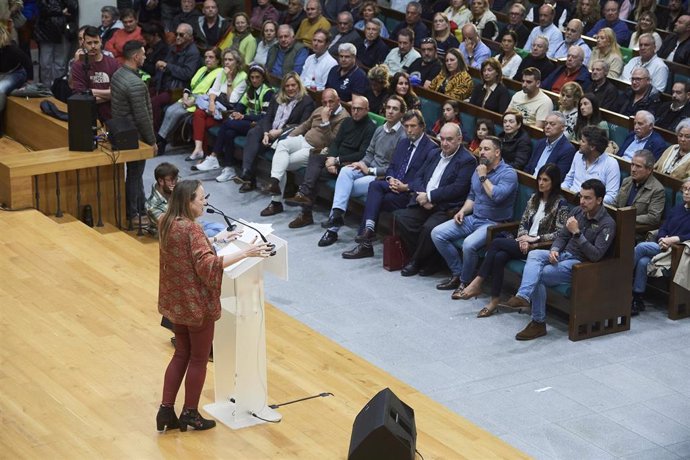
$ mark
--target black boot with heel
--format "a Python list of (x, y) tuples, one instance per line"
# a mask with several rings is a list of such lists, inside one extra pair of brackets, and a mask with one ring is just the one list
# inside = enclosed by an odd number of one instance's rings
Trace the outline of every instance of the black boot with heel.
[(213, 420), (204, 419), (199, 413), (198, 410), (185, 408), (181, 414), (179, 420), (179, 425), (180, 431), (185, 432), (189, 426), (198, 431), (210, 429), (216, 426), (216, 422)]
[(165, 406), (161, 405), (156, 418), (157, 428), (158, 432), (164, 432), (168, 430), (175, 429), (179, 428), (179, 422), (174, 410), (174, 406)]

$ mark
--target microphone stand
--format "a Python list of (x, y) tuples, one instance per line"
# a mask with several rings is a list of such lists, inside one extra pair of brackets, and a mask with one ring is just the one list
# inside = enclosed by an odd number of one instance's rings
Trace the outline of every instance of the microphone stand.
[(227, 215), (222, 211), (211, 204), (207, 203), (207, 207), (206, 212), (210, 214), (218, 214), (222, 216), (228, 225), (228, 231), (232, 231), (236, 226), (229, 221), (233, 221), (253, 230), (261, 237), (262, 241), (268, 245), (271, 251), (269, 256), (274, 256), (276, 253), (274, 244), (269, 242), (263, 234), (257, 229), (237, 219), (231, 217)]

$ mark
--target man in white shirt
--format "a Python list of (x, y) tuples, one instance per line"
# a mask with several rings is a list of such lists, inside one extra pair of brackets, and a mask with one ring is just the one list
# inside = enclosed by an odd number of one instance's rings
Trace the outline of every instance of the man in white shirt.
[(656, 55), (656, 44), (652, 34), (647, 33), (640, 35), (639, 42), (639, 56), (632, 58), (625, 66), (620, 77), (621, 80), (630, 83), (631, 79), (632, 71), (637, 68), (642, 67), (648, 70), (652, 81), (652, 85), (660, 92), (664, 91), (666, 87), (669, 71), (667, 66), (662, 59)]
[(507, 109), (514, 109), (520, 112), (523, 116), (524, 124), (530, 125), (540, 128), (544, 127), (546, 117), (553, 111), (553, 103), (549, 97), (541, 91), (540, 87), (541, 83), (541, 72), (535, 68), (531, 67), (523, 70), (522, 81), (522, 91), (514, 94)]
[(554, 6), (544, 3), (539, 9), (539, 27), (534, 28), (531, 32), (523, 49), (531, 49), (533, 40), (540, 36), (544, 36), (548, 38), (549, 44), (547, 55), (549, 58), (553, 58), (555, 52), (563, 40), (563, 35), (559, 29), (553, 23), (555, 12)]
[(391, 50), (386, 57), (384, 62), (389, 68), (391, 76), (400, 71), (407, 71), (410, 65), (422, 56), (413, 48), (414, 40), (414, 32), (408, 29), (403, 29), (398, 34), (398, 47)]
[(339, 63), (327, 52), (330, 40), (330, 36), (329, 32), (323, 29), (319, 29), (313, 34), (312, 41), (312, 48), (314, 52), (306, 60), (300, 77), (305, 86), (313, 90), (322, 91), (325, 87), (328, 76), (331, 69)]

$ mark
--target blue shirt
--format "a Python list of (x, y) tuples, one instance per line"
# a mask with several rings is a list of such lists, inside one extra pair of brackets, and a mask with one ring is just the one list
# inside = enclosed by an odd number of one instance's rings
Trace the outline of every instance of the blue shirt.
[(466, 45), (464, 41), (460, 44), (459, 49), (469, 67), (480, 69), (482, 63), (488, 59), (491, 55), (491, 51), (489, 47), (480, 40), (477, 42), (472, 59), (470, 59), (466, 49)]
[(545, 28), (539, 26), (534, 28), (531, 32), (523, 48), (528, 51), (530, 51), (534, 40), (540, 36), (545, 36), (548, 40), (549, 43), (546, 57), (553, 58), (556, 50), (564, 40), (563, 35), (559, 28), (552, 23)]
[(545, 137), (546, 145), (535, 167), (534, 174), (536, 175), (541, 168), (541, 167), (545, 165), (554, 148), (556, 145), (564, 135), (564, 133), (552, 142), (549, 142), (548, 138)]
[(651, 135), (651, 133), (644, 138), (640, 139), (636, 136), (634, 136), (632, 141), (628, 147), (625, 151), (621, 156), (628, 160), (631, 160), (635, 152), (636, 152), (645, 148), (645, 146)]
[(476, 171), (472, 174), (470, 192), (467, 199), (474, 201), (472, 214), (479, 219), (487, 219), (496, 222), (503, 222), (510, 221), (513, 217), (513, 209), (515, 200), (517, 195), (518, 185), (517, 174), (513, 168), (501, 160), (497, 167), (487, 173), (487, 178), (493, 185), (493, 190), (491, 198), (487, 195)]
[(338, 65), (330, 69), (326, 83), (326, 88), (330, 88), (335, 89), (342, 101), (350, 102), (353, 94), (363, 95), (369, 84), (366, 74), (358, 66), (354, 66), (348, 73), (343, 76), (340, 74), (341, 66)]
[(577, 152), (574, 157), (571, 167), (562, 184), (562, 188), (568, 189), (576, 193), (580, 191), (581, 184), (588, 179), (598, 179), (605, 185), (606, 193), (604, 200), (605, 204), (615, 205), (616, 198), (620, 185), (620, 170), (617, 161), (606, 153), (601, 154), (588, 168), (584, 157), (581, 152)]

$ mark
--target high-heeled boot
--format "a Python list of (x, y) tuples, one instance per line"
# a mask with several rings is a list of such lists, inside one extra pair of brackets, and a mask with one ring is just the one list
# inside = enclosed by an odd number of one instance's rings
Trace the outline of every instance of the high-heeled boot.
[(179, 425), (180, 431), (185, 432), (188, 426), (192, 427), (195, 430), (206, 430), (212, 428), (216, 426), (216, 422), (213, 420), (204, 419), (199, 413), (198, 410), (185, 408), (182, 412), (179, 419)]
[(178, 418), (175, 413), (173, 406), (165, 406), (161, 405), (156, 418), (157, 428), (158, 432), (164, 432), (171, 429), (175, 429), (179, 428), (179, 422)]

